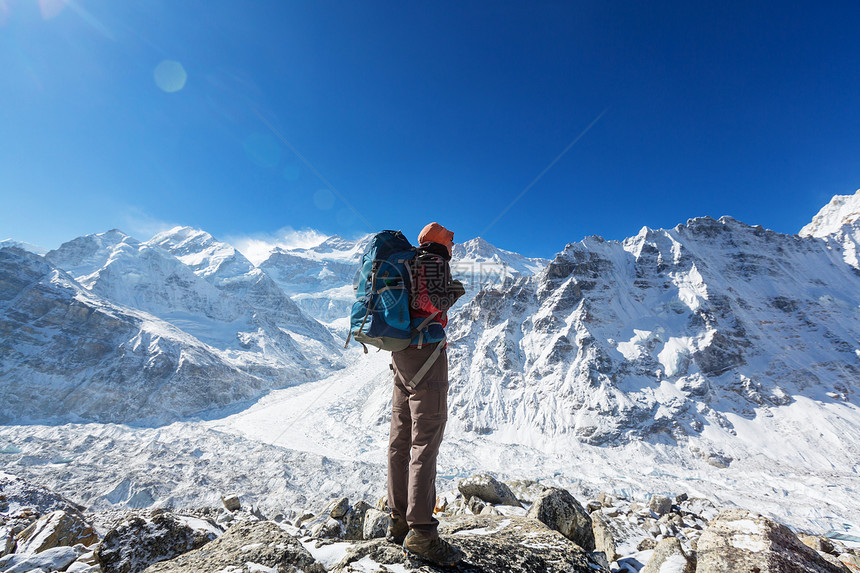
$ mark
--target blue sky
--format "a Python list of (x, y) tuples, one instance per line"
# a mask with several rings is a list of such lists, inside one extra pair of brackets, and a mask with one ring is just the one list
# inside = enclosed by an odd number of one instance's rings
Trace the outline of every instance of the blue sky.
[[(168, 225), (192, 225), (220, 237), (276, 238), (293, 228), (352, 236), (385, 228), (401, 228), (411, 236), (432, 219), (452, 228), (458, 241), (481, 235), (501, 248), (547, 257), (589, 234), (620, 240), (646, 226), (667, 228), (696, 216), (728, 216), (794, 234), (835, 194), (852, 194), (860, 185), (860, 51), (857, 47), (860, 9), (858, 2), (326, 2), (252, 2), (140, 0), (0, 0), (0, 236), (52, 247), (77, 236), (118, 227), (142, 239)], [(581, 134), (581, 138), (535, 183), (535, 179)]]

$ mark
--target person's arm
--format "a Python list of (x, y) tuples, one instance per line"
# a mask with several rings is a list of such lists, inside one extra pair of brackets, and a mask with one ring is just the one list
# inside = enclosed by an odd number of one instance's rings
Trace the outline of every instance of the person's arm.
[(426, 271), (427, 273), (427, 285), (428, 293), (431, 302), (435, 308), (444, 313), (453, 306), (459, 298), (465, 294), (465, 287), (461, 282), (452, 278), (449, 264), (443, 259), (439, 257), (434, 257), (434, 261), (427, 261)]

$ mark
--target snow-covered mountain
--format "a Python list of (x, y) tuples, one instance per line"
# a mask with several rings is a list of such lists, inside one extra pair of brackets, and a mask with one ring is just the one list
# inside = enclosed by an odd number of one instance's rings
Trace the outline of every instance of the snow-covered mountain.
[[(259, 267), (265, 271), (279, 284), (307, 314), (342, 331), (348, 326), (347, 316), (354, 300), (354, 279), (360, 258), (372, 235), (368, 235), (355, 240), (348, 240), (334, 235), (315, 247), (289, 249), (275, 248)], [(527, 257), (497, 248), (480, 237), (465, 242), (456, 244), (453, 249), (452, 272), (456, 278), (463, 281), (470, 296), (486, 285), (499, 284), (514, 277), (530, 276), (541, 270), (549, 261), (545, 259)]]
[[(468, 280), (470, 298), (453, 313), (449, 327), (451, 378), (449, 425), (440, 458), (440, 482), (448, 482), (480, 468), (503, 475), (526, 475), (584, 492), (598, 486), (628, 494), (688, 489), (693, 493), (762, 510), (793, 524), (827, 528), (860, 515), (855, 486), (860, 467), (860, 279), (856, 257), (860, 234), (860, 195), (835, 197), (798, 236), (781, 234), (730, 219), (697, 218), (671, 229), (647, 229), (622, 242), (592, 237), (568, 246), (550, 261), (520, 257), (476, 239), (455, 248), (454, 267), (472, 264), (481, 280)], [(166, 402), (172, 420), (202, 408), (256, 396), (278, 385), (247, 365), (260, 365), (253, 357), (271, 357), (273, 368), (307, 374), (308, 384), (285, 383), (251, 405), (239, 405), (196, 424), (179, 467), (166, 457), (158, 479), (170, 485), (154, 494), (153, 505), (179, 499), (188, 504), (199, 495), (183, 467), (230, 446), (231, 436), (336, 460), (350, 491), (368, 493), (382, 480), (390, 404), (390, 374), (385, 353), (363, 356), (357, 348), (332, 352), (347, 368), (319, 367), (308, 345), (328, 345), (317, 333), (337, 332), (352, 299), (352, 280), (364, 243), (334, 237), (311, 249), (275, 250), (259, 267), (201, 231), (180, 227), (143, 244), (116, 232), (78, 239), (43, 258), (12, 248), (2, 249), (0, 283), (0, 402), (21, 413), (45, 401), (90, 420), (135, 418), (125, 404), (144, 403), (152, 416)], [(113, 458), (111, 439), (153, 441), (153, 432), (113, 427), (112, 437), (91, 441), (92, 425), (53, 428), (13, 426), (0, 433), (21, 473), (39, 476), (57, 487), (75, 480), (103, 504), (121, 479), (143, 484), (161, 458), (158, 449), (131, 474), (102, 476)], [(220, 469), (219, 478), (256, 492), (271, 505), (301, 498), (301, 484), (291, 482), (271, 498), (266, 476), (238, 458)], [(58, 466), (47, 458), (54, 437), (74, 443), (63, 456), (86, 456), (87, 467)], [(278, 324), (307, 360), (268, 354), (278, 343), (265, 325)], [(246, 348), (233, 345), (231, 336), (250, 330), (256, 324), (261, 335)], [(89, 385), (95, 372), (98, 391), (87, 395), (86, 407), (66, 397)], [(157, 432), (164, 439), (186, 435), (191, 422), (178, 422)], [(220, 341), (204, 342), (207, 323), (230, 326)], [(312, 461), (296, 475), (327, 470), (325, 458)], [(128, 379), (132, 392), (115, 406), (116, 387)], [(202, 396), (190, 395), (192, 385), (212, 376)], [(33, 380), (49, 390), (37, 397)], [(156, 366), (166, 374), (145, 380)], [(25, 441), (39, 435), (39, 449)]]
[(837, 195), (813, 218), (812, 222), (801, 229), (800, 236), (823, 238), (836, 248), (842, 248), (844, 260), (860, 272), (860, 189), (853, 195)]
[(39, 255), (43, 255), (49, 250), (42, 247), (24, 242), (17, 241), (10, 239), (0, 240), (0, 249), (10, 247), (16, 247)]
[(333, 235), (315, 247), (287, 249), (276, 247), (259, 266), (310, 316), (345, 332), (347, 328), (349, 310), (354, 300), (353, 281), (360, 258), (370, 239), (369, 235), (356, 240), (349, 240)]
[(485, 289), (456, 318), (450, 332), (455, 378), (467, 382), (452, 404), (455, 414), (481, 432), (507, 425), (551, 434), (574, 432), (579, 439), (594, 443), (616, 443), (634, 438), (671, 441), (712, 428), (734, 430), (729, 414), (754, 419), (758, 412), (806, 398), (826, 402), (856, 402), (860, 388), (860, 277), (842, 261), (842, 253), (822, 240), (795, 238), (726, 219), (697, 218), (668, 231), (646, 229), (624, 242), (608, 242), (595, 237), (567, 246), (537, 278), (521, 280), (504, 289)]
[(312, 378), (311, 365), (306, 360), (275, 364), (255, 363), (221, 353), (171, 324), (145, 312), (112, 303), (77, 283), (71, 276), (36, 255), (16, 248), (0, 249), (0, 330), (4, 334), (0, 346), (0, 420), (3, 424), (45, 420), (86, 420), (161, 423), (254, 397), (269, 388), (284, 386), (283, 380), (302, 381)]
[[(4, 256), (4, 303), (1, 316), (5, 333), (0, 392), (4, 398), (3, 421), (62, 418), (123, 422), (138, 421), (161, 423), (259, 396), (268, 390), (317, 379), (343, 366), (338, 343), (325, 326), (306, 316), (274, 282), (230, 246), (218, 242), (206, 233), (179, 227), (143, 243), (117, 230), (76, 238), (42, 257), (14, 248), (0, 249)], [(102, 320), (104, 312), (112, 320)]]

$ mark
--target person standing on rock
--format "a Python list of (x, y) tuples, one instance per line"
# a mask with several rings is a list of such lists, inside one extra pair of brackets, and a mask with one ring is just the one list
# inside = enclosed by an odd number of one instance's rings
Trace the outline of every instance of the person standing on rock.
[(426, 226), (418, 236), (418, 246), (412, 269), (413, 285), (409, 311), (412, 321), (423, 327), (407, 349), (393, 352), (391, 368), (394, 374), (391, 427), (388, 454), (388, 504), (391, 511), (391, 521), (386, 539), (402, 545), (405, 552), (438, 565), (453, 565), (463, 558), (462, 552), (438, 536), (438, 522), (433, 515), (436, 499), (436, 462), (447, 419), (448, 365), (444, 329), (447, 323), (447, 312), (465, 292), (463, 285), (452, 278), (449, 263), (452, 253), (454, 233), (435, 222)]

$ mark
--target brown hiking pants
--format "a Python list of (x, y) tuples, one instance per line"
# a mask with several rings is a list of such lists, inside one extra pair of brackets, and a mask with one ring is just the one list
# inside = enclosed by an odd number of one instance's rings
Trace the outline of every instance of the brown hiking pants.
[(447, 419), (448, 364), (446, 351), (442, 350), (435, 362), (414, 390), (407, 383), (423, 365), (439, 343), (425, 345), (421, 348), (410, 347), (402, 351), (392, 352), (392, 368), (394, 372), (394, 382), (390, 436), (388, 454), (388, 505), (394, 515), (405, 519), (410, 528), (435, 536), (438, 522), (433, 516), (436, 499), (436, 462)]

